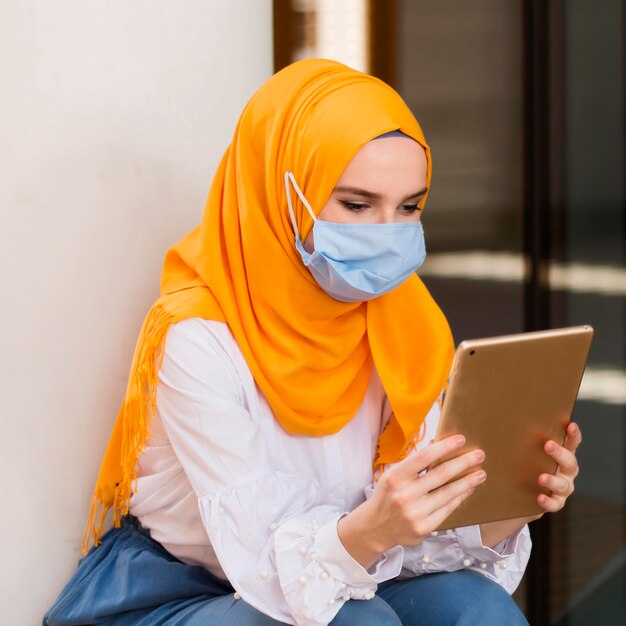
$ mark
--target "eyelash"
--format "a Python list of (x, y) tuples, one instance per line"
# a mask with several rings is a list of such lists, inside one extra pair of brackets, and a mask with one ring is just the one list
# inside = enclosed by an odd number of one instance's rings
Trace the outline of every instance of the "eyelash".
[[(340, 203), (348, 210), (357, 213), (362, 211), (369, 207), (369, 205), (364, 203), (354, 203), (346, 201), (340, 200)], [(412, 214), (420, 210), (420, 209), (417, 203), (415, 204), (405, 205), (401, 205), (404, 213), (408, 214)]]

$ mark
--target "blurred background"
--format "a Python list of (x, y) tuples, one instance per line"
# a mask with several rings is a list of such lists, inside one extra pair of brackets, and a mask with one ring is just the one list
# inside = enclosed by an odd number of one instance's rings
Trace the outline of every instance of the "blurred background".
[(532, 625), (626, 624), (626, 201), (624, 188), (626, 11), (623, 0), (377, 0), (274, 0), (274, 58), (276, 71), (293, 60), (318, 56), (332, 58), (378, 76), (395, 87), (408, 103), (423, 128), (433, 153), (434, 175), (424, 220), (429, 256), (420, 274), (449, 318), (457, 342), (467, 338), (579, 324), (593, 324), (597, 334), (575, 413), (584, 434), (576, 492), (563, 511), (533, 524), (533, 559), (516, 597)]

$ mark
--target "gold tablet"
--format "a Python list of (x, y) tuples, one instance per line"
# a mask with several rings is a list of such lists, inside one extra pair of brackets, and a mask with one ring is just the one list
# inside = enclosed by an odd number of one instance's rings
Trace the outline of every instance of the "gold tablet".
[(537, 514), (543, 511), (536, 501), (538, 493), (547, 492), (536, 482), (541, 473), (554, 473), (557, 465), (542, 448), (549, 438), (562, 443), (574, 407), (593, 337), (593, 330), (589, 325), (527, 333), (462, 342), (457, 349), (443, 403), (441, 418), (436, 436), (438, 440), (452, 434), (461, 433), (466, 437), (466, 446), (446, 459), (480, 447), (487, 455), (482, 466), (488, 475), (486, 481), (446, 519), (439, 529), (445, 529)]

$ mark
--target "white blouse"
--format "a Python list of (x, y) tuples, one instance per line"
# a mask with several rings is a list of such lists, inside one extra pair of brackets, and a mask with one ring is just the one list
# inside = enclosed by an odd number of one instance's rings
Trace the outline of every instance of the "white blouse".
[[(174, 324), (168, 332), (157, 392), (157, 406), (146, 451), (139, 459), (137, 489), (131, 500), (131, 512), (168, 551), (183, 562), (202, 565), (219, 578), (228, 579), (240, 597), (267, 615), (289, 624), (310, 625), (329, 624), (346, 601), (372, 599), (379, 583), (393, 578), (469, 568), (487, 576), (512, 593), (520, 582), (529, 557), (531, 545), (527, 526), (492, 549), (483, 546), (478, 525), (434, 534), (416, 546), (396, 546), (386, 552), (367, 571), (347, 553), (337, 535), (337, 520), (373, 494), (372, 461), (380, 431), (392, 413), (375, 369), (364, 400), (354, 418), (338, 433), (318, 438), (289, 434), (280, 426), (256, 383), (227, 324), (195, 318)], [(436, 402), (425, 420), (425, 432), (418, 449), (434, 438), (440, 411)]]

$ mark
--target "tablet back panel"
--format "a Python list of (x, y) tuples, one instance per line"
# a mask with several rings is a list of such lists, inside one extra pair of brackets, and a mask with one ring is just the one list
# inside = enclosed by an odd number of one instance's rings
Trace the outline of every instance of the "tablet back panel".
[(542, 448), (548, 439), (563, 443), (581, 382), (593, 335), (590, 325), (570, 328), (536, 332), (486, 339), (463, 341), (457, 350), (443, 406), (437, 439), (460, 432), (467, 438), (463, 452), (481, 448), (487, 453), (483, 466), (488, 478), (442, 525), (443, 529), (536, 514), (542, 511), (536, 500), (538, 494), (545, 491), (537, 483), (538, 476), (543, 472), (554, 473), (556, 465)]

